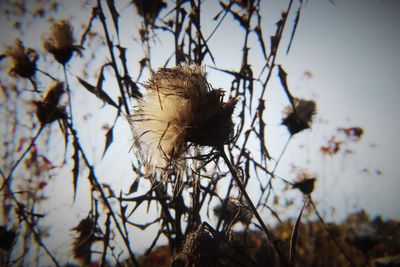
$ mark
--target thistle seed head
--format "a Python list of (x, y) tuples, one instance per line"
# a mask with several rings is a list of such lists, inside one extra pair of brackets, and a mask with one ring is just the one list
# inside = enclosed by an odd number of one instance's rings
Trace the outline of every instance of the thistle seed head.
[(44, 47), (47, 51), (51, 53), (60, 64), (64, 64), (68, 62), (71, 58), (74, 51), (77, 51), (77, 46), (74, 45), (75, 40), (73, 36), (73, 31), (72, 27), (68, 21), (62, 20), (54, 23), (51, 27), (51, 33), (48, 38), (44, 42)]
[(30, 48), (25, 48), (21, 40), (17, 39), (14, 45), (6, 47), (5, 52), (6, 56), (10, 58), (12, 62), (12, 66), (10, 70), (10, 74), (16, 74), (24, 78), (30, 78), (34, 76), (36, 69), (36, 62), (38, 58), (36, 51)]
[(169, 165), (176, 165), (188, 151), (189, 147), (193, 145), (202, 146), (220, 146), (231, 141), (233, 134), (232, 114), (237, 100), (233, 99), (223, 103), (223, 90), (213, 90), (206, 80), (206, 74), (200, 66), (194, 65), (186, 65), (173, 68), (163, 68), (152, 74), (150, 80), (144, 84), (148, 92), (139, 102), (132, 115), (128, 119), (131, 125), (134, 139), (134, 144), (144, 162), (150, 169), (167, 167)]

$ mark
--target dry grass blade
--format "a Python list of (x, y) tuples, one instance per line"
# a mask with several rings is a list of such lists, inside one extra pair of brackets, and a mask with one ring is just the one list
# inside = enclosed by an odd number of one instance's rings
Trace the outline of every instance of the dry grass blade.
[(294, 225), (292, 234), (290, 242), (289, 257), (289, 266), (294, 266), (295, 262), (296, 250), (296, 246), (299, 228), (300, 227), (300, 223), (303, 211), (308, 204), (308, 198), (304, 203), (304, 204), (297, 218), (295, 225)]

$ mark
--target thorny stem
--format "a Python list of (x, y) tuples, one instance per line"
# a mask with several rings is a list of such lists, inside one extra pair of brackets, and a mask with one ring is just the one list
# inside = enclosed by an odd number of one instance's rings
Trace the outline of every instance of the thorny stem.
[(63, 68), (65, 81), (66, 85), (68, 100), (69, 109), (70, 113), (71, 125), (72, 123), (72, 116), (73, 118), (72, 113), (73, 115), (72, 110), (72, 105), (71, 94), (69, 85), (67, 75), (66, 68), (66, 64), (63, 64)]
[[(23, 221), (24, 221), (32, 232), (37, 243), (45, 252), (50, 258), (54, 264), (55, 266), (60, 267), (62, 267), (61, 266), (55, 257), (54, 257), (41, 238), (40, 234), (36, 231), (33, 223), (29, 222), (29, 220), (24, 210), (24, 205), (18, 201), (18, 200), (12, 192), (9, 185), (7, 180), (13, 172), (10, 172), (9, 177), (5, 177), (5, 175), (1, 169), (0, 172), (4, 180), (3, 187), (6, 186), (8, 187), (8, 191), (11, 192), (10, 195), (14, 202), (16, 203), (18, 215), (22, 216)], [(37, 135), (38, 136), (40, 132), (43, 127), (42, 126)], [(34, 142), (31, 142), (32, 146), (28, 147), (30, 148), (32, 147)], [(26, 152), (30, 150), (28, 149), (27, 148)], [(23, 157), (19, 158), (22, 160)]]
[(286, 266), (286, 260), (281, 253), (281, 251), (279, 248), (278, 239), (275, 238), (272, 233), (265, 224), (262, 219), (252, 201), (247, 193), (245, 188), (237, 174), (236, 170), (235, 170), (227, 156), (223, 147), (221, 147), (220, 149), (219, 147), (220, 155), (221, 155), (231, 174), (239, 188), (241, 193), (242, 193), (246, 200), (249, 207), (252, 211), (253, 213), (260, 225), (267, 237), (269, 242), (271, 242), (274, 247), (280, 258), (280, 259), (284, 262), (280, 263)]
[(118, 221), (114, 211), (105, 194), (95, 174), (95, 171), (93, 167), (90, 163), (79, 141), (79, 139), (75, 130), (69, 122), (67, 127), (70, 129), (71, 133), (77, 144), (78, 149), (80, 152), (84, 161), (90, 172), (89, 180), (92, 185), (99, 191), (100, 195), (110, 214), (117, 228), (120, 235), (123, 240), (128, 251), (131, 259), (135, 267), (139, 267), (139, 264), (130, 246), (129, 240), (125, 235), (122, 228)]
[(130, 112), (128, 106), (126, 97), (121, 80), (121, 76), (119, 73), (115, 57), (113, 50), (113, 44), (111, 40), (107, 26), (105, 19), (105, 16), (102, 8), (101, 1), (102, 0), (97, 0), (99, 11), (99, 17), (104, 30), (105, 35), (107, 43), (107, 44), (111, 58), (111, 64), (114, 71), (120, 92), (125, 111), (127, 115), (130, 115)]
[(315, 204), (312, 199), (310, 195), (309, 197), (309, 201), (313, 208), (319, 220), (322, 224), (329, 235), (339, 250), (344, 256), (352, 267), (356, 267), (356, 266), (352, 259), (345, 251), (336, 239), (320, 214), (317, 209)]
[(177, 0), (176, 3), (175, 12), (176, 10), (175, 23), (174, 39), (175, 49), (175, 64), (178, 65), (179, 63), (180, 50), (179, 47), (179, 35), (181, 31), (182, 26), (180, 22), (179, 23), (180, 16), (180, 12), (181, 0)]
[(262, 192), (260, 197), (257, 203), (257, 208), (261, 203), (262, 199), (267, 188), (269, 188), (267, 196), (264, 202), (266, 203), (267, 202), (270, 195), (271, 190), (271, 186), (272, 180), (275, 176), (275, 173), (278, 166), (289, 144), (291, 139), (292, 135), (291, 135), (285, 144), (274, 166), (273, 170), (269, 173), (270, 177), (267, 184), (266, 184), (265, 188), (262, 189)]

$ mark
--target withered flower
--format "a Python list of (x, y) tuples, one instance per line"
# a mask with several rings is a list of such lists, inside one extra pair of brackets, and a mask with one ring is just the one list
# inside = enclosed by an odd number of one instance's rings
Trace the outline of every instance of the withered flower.
[(48, 91), (46, 95), (42, 101), (35, 101), (34, 103), (36, 106), (36, 114), (38, 118), (40, 123), (43, 125), (51, 123), (56, 120), (65, 118), (66, 116), (65, 112), (63, 108), (58, 106), (60, 98), (64, 92), (64, 84), (61, 82), (57, 82), (51, 86)]
[(48, 37), (44, 42), (44, 48), (53, 55), (58, 62), (63, 65), (67, 63), (71, 58), (74, 51), (79, 52), (79, 46), (74, 45), (75, 40), (73, 34), (73, 30), (69, 22), (65, 20), (61, 20), (52, 24), (51, 29), (51, 33)]
[(313, 117), (316, 113), (316, 103), (312, 100), (307, 100), (295, 98), (293, 100), (294, 110), (292, 106), (287, 107), (285, 111), (286, 115), (282, 122), (288, 129), (291, 135), (301, 132), (303, 130), (310, 128)]
[(314, 189), (314, 185), (316, 180), (316, 178), (303, 178), (303, 179), (293, 184), (293, 188), (297, 188), (298, 189), (304, 194), (308, 195), (312, 193)]
[(36, 62), (38, 58), (36, 51), (30, 48), (25, 48), (21, 40), (17, 39), (15, 42), (14, 46), (10, 46), (6, 47), (5, 52), (6, 56), (10, 58), (12, 62), (13, 66), (10, 70), (10, 74), (16, 74), (24, 78), (31, 78), (35, 75), (36, 67)]
[(157, 18), (160, 11), (167, 6), (165, 2), (161, 0), (132, 0), (132, 1), (135, 5), (137, 9), (138, 14), (144, 18), (145, 24), (154, 24), (155, 19)]
[(187, 152), (191, 145), (218, 147), (230, 142), (233, 135), (233, 129), (232, 114), (237, 101), (234, 97), (227, 102), (223, 102), (223, 91), (219, 89), (212, 89), (206, 79), (206, 74), (200, 66), (194, 65), (186, 65), (173, 68), (162, 68), (152, 75), (150, 80), (144, 85), (148, 92), (143, 98), (139, 100), (132, 116), (128, 118), (132, 129), (136, 147), (143, 161), (153, 172), (155, 168), (163, 169), (180, 161)]

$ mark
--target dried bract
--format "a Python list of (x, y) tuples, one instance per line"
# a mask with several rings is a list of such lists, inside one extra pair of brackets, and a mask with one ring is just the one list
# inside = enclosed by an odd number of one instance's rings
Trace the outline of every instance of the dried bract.
[(59, 119), (62, 119), (66, 117), (65, 112), (63, 108), (58, 106), (61, 97), (64, 92), (64, 84), (61, 82), (57, 82), (50, 87), (46, 95), (42, 101), (35, 101), (34, 103), (36, 107), (36, 114), (41, 124), (43, 125), (51, 123)]
[(51, 53), (60, 64), (64, 64), (68, 62), (71, 58), (74, 51), (78, 51), (79, 53), (78, 46), (74, 45), (75, 40), (74, 40), (72, 28), (68, 21), (62, 20), (54, 23), (51, 27), (51, 33), (48, 38), (44, 42), (44, 47), (47, 51)]
[(221, 146), (232, 141), (233, 129), (232, 115), (237, 99), (231, 99), (227, 102), (223, 102), (223, 90), (213, 90), (207, 82), (205, 73), (200, 66), (194, 65), (190, 66), (180, 66), (173, 68), (163, 68), (158, 70), (144, 86), (148, 89), (148, 93), (138, 101), (138, 105), (129, 119), (132, 129), (136, 147), (145, 164), (151, 169), (164, 168), (170, 165), (176, 165), (188, 151), (190, 145), (209, 146)]
[(292, 106), (287, 107), (286, 111), (286, 115), (282, 122), (288, 129), (291, 135), (301, 132), (303, 130), (310, 128), (313, 117), (316, 113), (316, 103), (312, 100), (307, 100), (295, 98), (293, 100), (294, 110)]
[(11, 60), (13, 65), (10, 70), (10, 74), (16, 74), (24, 78), (30, 78), (34, 76), (36, 69), (36, 62), (38, 58), (36, 51), (30, 48), (25, 48), (21, 40), (17, 39), (15, 42), (14, 46), (9, 46), (5, 48), (5, 53)]

